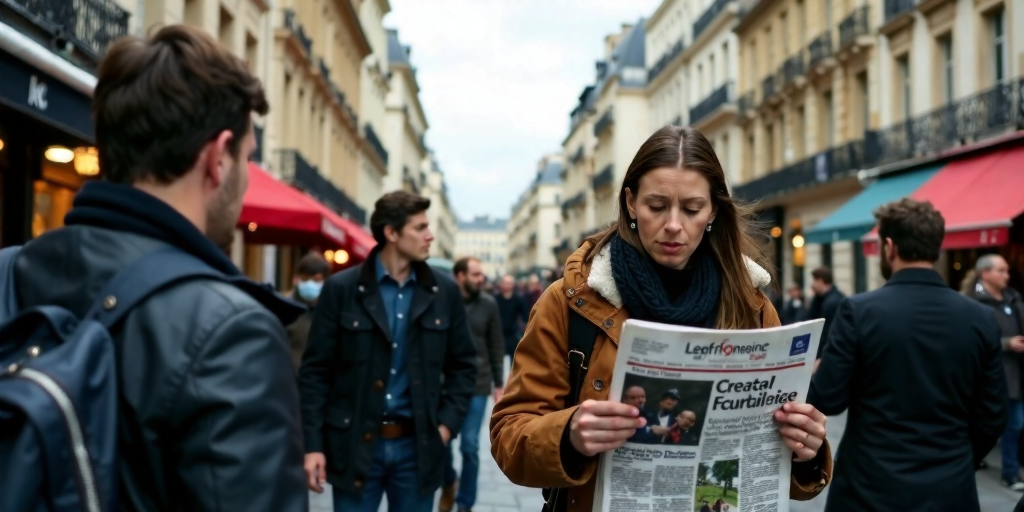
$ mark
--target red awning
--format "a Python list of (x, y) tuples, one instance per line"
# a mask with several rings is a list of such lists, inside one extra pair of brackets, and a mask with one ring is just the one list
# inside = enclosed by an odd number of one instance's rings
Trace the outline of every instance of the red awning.
[[(943, 249), (962, 249), (1001, 246), (1009, 242), (1009, 231), (1014, 219), (1024, 212), (1024, 145), (1007, 150), (998, 151), (949, 163), (937, 174), (911, 195), (913, 199), (930, 201), (943, 215), (946, 225), (946, 233), (943, 243)], [(869, 254), (878, 254), (877, 228), (863, 237), (864, 253)]]

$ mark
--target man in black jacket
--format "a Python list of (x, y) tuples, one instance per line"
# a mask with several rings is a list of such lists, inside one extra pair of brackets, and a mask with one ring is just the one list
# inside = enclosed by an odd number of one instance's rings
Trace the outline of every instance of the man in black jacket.
[(378, 244), (363, 263), (329, 277), (319, 298), (299, 376), (306, 455), (305, 465), (310, 489), (321, 493), (324, 480), (330, 483), (336, 512), (376, 512), (386, 491), (390, 510), (414, 512), (432, 510), (434, 493), (441, 485), (446, 444), (460, 430), (476, 386), (477, 368), (476, 352), (469, 332), (461, 291), (450, 276), (432, 269), (426, 262), (433, 237), (425, 214), (431, 200), (399, 190), (385, 195), (377, 201), (369, 224)]
[(825, 320), (818, 348), (816, 367), (820, 362), (821, 356), (829, 341), (830, 327), (840, 304), (845, 297), (835, 286), (833, 280), (833, 273), (829, 267), (819, 267), (811, 272), (812, 280), (811, 287), (814, 295), (806, 313), (805, 320), (821, 319)]
[[(87, 183), (77, 195), (62, 229), (50, 232), (25, 245), (15, 263), (15, 282), (22, 307), (55, 304), (82, 316), (104, 284), (120, 269), (155, 251), (171, 247), (192, 254), (226, 275), (242, 276), (222, 250), (231, 244), (248, 180), (248, 159), (256, 147), (251, 114), (268, 112), (263, 88), (241, 60), (200, 29), (176, 24), (162, 29), (150, 39), (126, 37), (111, 45), (99, 67), (93, 105), (96, 138), (104, 181)], [(308, 495), (304, 485), (298, 399), (283, 324), (292, 321), (303, 309), (271, 293), (247, 292), (220, 281), (194, 280), (168, 287), (133, 309), (113, 335), (120, 384), (119, 431), (119, 510), (124, 511), (307, 511)]]
[(829, 511), (954, 510), (964, 512), (980, 510), (974, 470), (978, 462), (992, 449), (1005, 424), (1006, 381), (1003, 372), (999, 331), (991, 310), (949, 288), (932, 266), (940, 255), (945, 220), (930, 204), (905, 198), (877, 209), (882, 275), (889, 281), (880, 289), (843, 300), (831, 329), (831, 338), (811, 383), (808, 401), (826, 415), (835, 415), (849, 409), (847, 428), (839, 446), (834, 477), (825, 510)]

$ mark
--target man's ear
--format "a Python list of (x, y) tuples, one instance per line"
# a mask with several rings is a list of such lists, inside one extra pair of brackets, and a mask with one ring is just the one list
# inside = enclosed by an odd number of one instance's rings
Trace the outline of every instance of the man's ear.
[(226, 178), (231, 168), (233, 156), (231, 154), (230, 145), (234, 138), (233, 133), (229, 130), (223, 130), (205, 146), (199, 157), (199, 164), (204, 175), (211, 182), (214, 187), (219, 187)]

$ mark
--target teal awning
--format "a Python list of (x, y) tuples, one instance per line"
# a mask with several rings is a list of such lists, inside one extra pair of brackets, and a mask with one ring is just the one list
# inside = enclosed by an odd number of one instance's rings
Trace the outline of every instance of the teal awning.
[(875, 223), (873, 213), (876, 208), (886, 203), (911, 195), (941, 169), (944, 165), (939, 165), (878, 180), (871, 184), (829, 216), (819, 222), (804, 234), (806, 243), (823, 244), (844, 241), (856, 240), (871, 230)]

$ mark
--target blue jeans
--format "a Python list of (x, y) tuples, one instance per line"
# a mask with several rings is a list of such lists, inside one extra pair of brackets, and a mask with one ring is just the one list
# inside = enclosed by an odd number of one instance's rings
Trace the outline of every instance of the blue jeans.
[(378, 439), (376, 446), (376, 455), (372, 467), (366, 476), (365, 487), (362, 495), (345, 494), (335, 487), (332, 492), (335, 512), (377, 512), (384, 493), (386, 493), (389, 511), (414, 512), (431, 512), (433, 507), (433, 493), (421, 495), (419, 491), (417, 455), (414, 437), (388, 440)]
[(1019, 479), (1020, 465), (1018, 459), (1019, 436), (1024, 426), (1024, 401), (1011, 399), (1008, 403), (1007, 412), (1007, 423), (1001, 441), (1002, 473), (1003, 479), (1013, 482)]
[[(479, 471), (479, 437), (489, 395), (474, 395), (472, 399), (460, 433), (460, 450), (462, 454), (462, 472), (455, 502), (458, 508), (471, 509), (475, 503), (477, 491), (477, 483)], [(456, 476), (453, 464), (451, 445), (449, 443), (446, 453), (446, 458), (444, 474), (444, 487), (448, 486), (455, 482)]]

